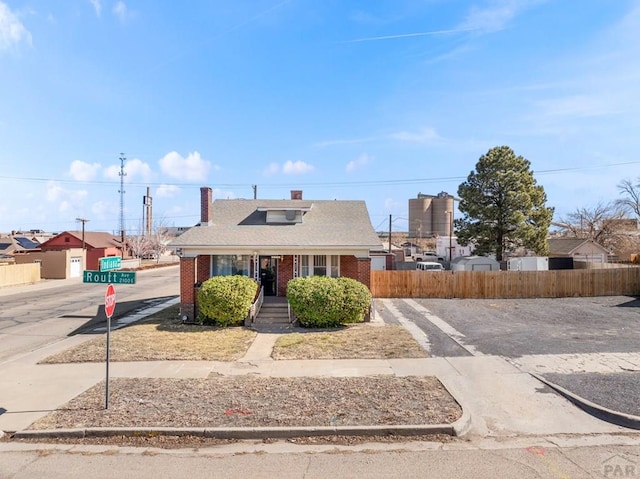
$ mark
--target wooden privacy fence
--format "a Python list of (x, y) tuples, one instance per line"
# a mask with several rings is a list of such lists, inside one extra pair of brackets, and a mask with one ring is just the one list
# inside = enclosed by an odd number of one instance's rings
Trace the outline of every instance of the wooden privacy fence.
[(36, 263), (26, 263), (28, 264), (8, 265), (0, 266), (0, 287), (4, 286), (30, 284), (38, 282), (41, 278), (40, 271), (40, 264)]
[(640, 268), (560, 270), (544, 271), (454, 271), (438, 272), (416, 271), (371, 271), (371, 292), (374, 297), (385, 298), (464, 298), (468, 299), (495, 298), (539, 298), (580, 297), (640, 294)]

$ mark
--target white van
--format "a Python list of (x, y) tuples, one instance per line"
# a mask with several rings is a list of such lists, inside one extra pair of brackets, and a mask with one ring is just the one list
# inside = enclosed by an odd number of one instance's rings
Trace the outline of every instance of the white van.
[(428, 271), (444, 271), (444, 268), (442, 264), (435, 262), (417, 262), (416, 264), (416, 268), (417, 270)]

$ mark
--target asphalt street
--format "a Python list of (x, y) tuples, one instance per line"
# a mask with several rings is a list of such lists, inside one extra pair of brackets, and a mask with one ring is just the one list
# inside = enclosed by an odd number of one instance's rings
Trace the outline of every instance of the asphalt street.
[[(37, 284), (30, 285), (0, 288), (0, 339), (3, 345), (0, 355), (0, 361), (19, 353), (32, 350), (65, 337), (80, 334), (92, 334), (97, 328), (106, 324), (106, 317), (104, 311), (106, 284), (85, 284), (78, 278), (67, 280), (45, 280)], [(120, 319), (173, 297), (179, 295), (179, 269), (176, 265), (161, 268), (138, 271), (136, 285), (116, 285), (117, 302), (112, 320), (112, 326), (116, 327)]]
[[(474, 300), (438, 299), (393, 300), (394, 307), (424, 331), (429, 339), (431, 357), (453, 357), (469, 355), (493, 355), (503, 357), (522, 369), (537, 373), (583, 398), (612, 410), (631, 415), (640, 415), (640, 362), (640, 301), (635, 297), (613, 296), (607, 297), (505, 300), (499, 299)], [(379, 311), (385, 322), (398, 323), (393, 315)]]

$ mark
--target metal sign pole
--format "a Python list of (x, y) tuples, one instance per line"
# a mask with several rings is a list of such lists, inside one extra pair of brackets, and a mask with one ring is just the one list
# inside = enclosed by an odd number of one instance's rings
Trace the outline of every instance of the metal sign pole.
[(114, 285), (109, 283), (105, 295), (105, 314), (107, 318), (106, 356), (106, 367), (105, 390), (105, 409), (109, 409), (109, 376), (110, 354), (110, 340), (111, 318), (115, 311), (116, 299), (116, 293)]
[(107, 316), (107, 326), (106, 349), (106, 372), (105, 387), (105, 409), (109, 409), (109, 374), (110, 352), (110, 338), (111, 316)]

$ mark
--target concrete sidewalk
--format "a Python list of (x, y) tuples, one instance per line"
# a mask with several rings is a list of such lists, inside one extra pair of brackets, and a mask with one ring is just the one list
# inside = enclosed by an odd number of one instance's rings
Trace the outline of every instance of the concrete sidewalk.
[[(500, 357), (486, 356), (443, 358), (372, 360), (273, 360), (270, 356), (272, 347), (279, 334), (259, 333), (244, 357), (237, 362), (183, 361), (110, 363), (110, 377), (189, 378), (203, 378), (212, 373), (227, 375), (247, 374), (284, 377), (307, 376), (427, 375), (437, 377), (463, 407), (465, 424), (460, 424), (458, 434), (467, 431), (470, 435), (495, 438), (526, 435), (587, 434), (606, 434), (627, 433), (631, 430), (600, 421), (572, 405), (568, 400), (553, 392), (529, 374), (520, 370)], [(0, 431), (21, 431), (105, 378), (105, 363), (38, 365), (38, 361), (90, 338), (78, 335), (2, 363), (0, 381)]]

